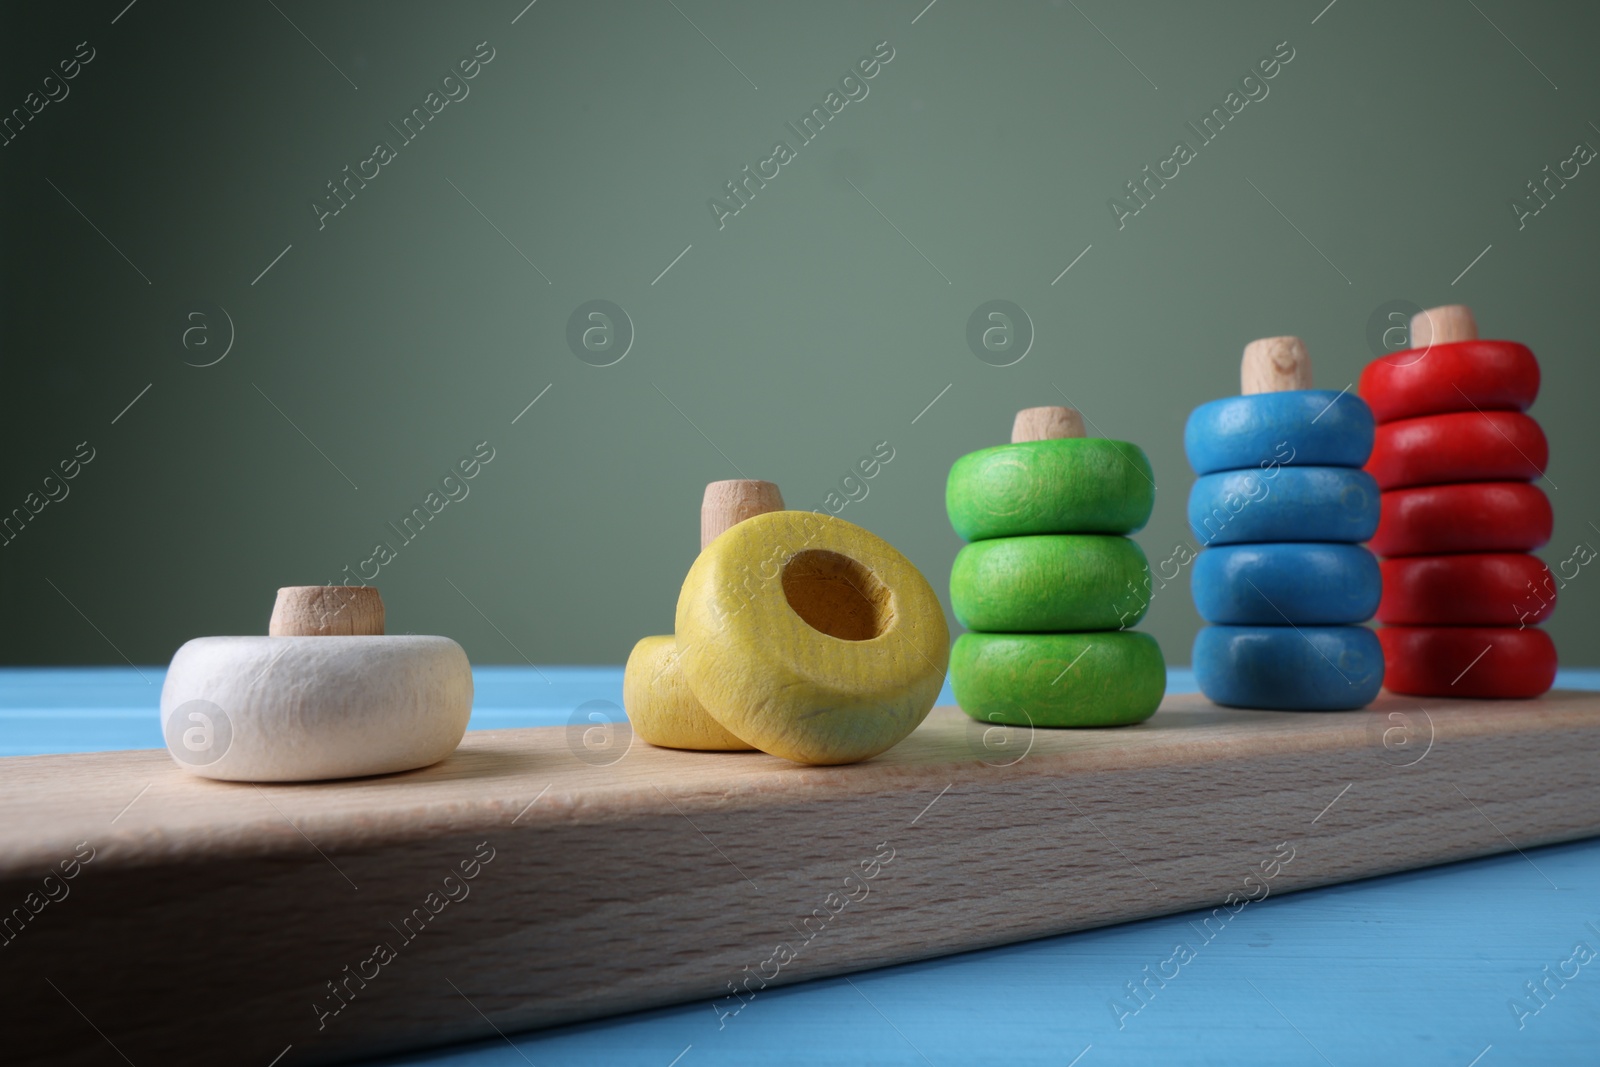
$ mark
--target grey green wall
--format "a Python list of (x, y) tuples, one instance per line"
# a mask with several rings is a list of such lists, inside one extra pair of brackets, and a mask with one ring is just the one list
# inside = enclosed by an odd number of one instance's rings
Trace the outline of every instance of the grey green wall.
[[(1158, 561), (1184, 537), (1182, 421), (1196, 403), (1236, 391), (1239, 349), (1256, 336), (1296, 332), (1309, 342), (1320, 386), (1344, 387), (1370, 358), (1368, 320), (1388, 302), (1472, 304), (1486, 335), (1524, 340), (1540, 355), (1557, 535), (1544, 558), (1559, 563), (1581, 539), (1598, 546), (1595, 324), (1600, 168), (1590, 165), (1522, 226), (1507, 202), (1582, 141), (1600, 147), (1600, 11), (1590, 5), (1279, 3), (756, 3), (709, 1), (488, 3), (102, 3), (6, 6), (0, 108), (18, 107), (85, 40), (95, 55), (0, 153), (4, 272), (0, 512), (20, 505), (85, 440), (95, 457), (0, 553), (5, 663), (160, 663), (192, 635), (263, 632), (276, 586), (333, 580), (363, 559), (478, 441), (495, 457), (379, 575), (392, 630), (453, 634), (478, 662), (620, 663), (637, 636), (670, 630), (678, 584), (697, 547), (697, 503), (704, 482), (744, 474), (778, 481), (792, 506), (817, 506), (857, 459), (888, 440), (895, 457), (842, 514), (897, 544), (942, 591), (958, 543), (942, 512), (942, 480), (955, 456), (1005, 439), (1015, 408), (1072, 400), (1100, 434), (1139, 442), (1152, 458), (1161, 492), (1142, 545)], [(1281, 41), (1295, 57), (1139, 214), (1119, 227), (1107, 200), (1158, 160)], [(573, 310), (596, 298), (625, 308), (636, 336), (625, 358), (604, 368), (579, 361), (565, 339)], [(1020, 363), (993, 367), (968, 350), (967, 318), (992, 298), (1023, 307), (1037, 336)], [(1566, 663), (1594, 664), (1600, 627), (1600, 566), (1572, 579), (1550, 626)], [(810, 145), (786, 131), (882, 40), (894, 56)], [(410, 145), (391, 129), (482, 41), (494, 56)], [(721, 230), (706, 201), (784, 138), (797, 153)], [(1146, 626), (1182, 664), (1197, 622), (1184, 578), (1158, 595)], [(397, 145), (395, 159), (320, 229), (312, 203), (381, 140)]]

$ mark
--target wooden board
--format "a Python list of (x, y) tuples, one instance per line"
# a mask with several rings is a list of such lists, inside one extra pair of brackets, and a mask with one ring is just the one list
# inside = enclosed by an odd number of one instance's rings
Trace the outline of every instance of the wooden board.
[[(1600, 833), (1600, 694), (1554, 692), (1528, 702), (1420, 701), (1387, 694), (1363, 713), (1273, 713), (1219, 709), (1197, 696), (1171, 696), (1150, 722), (1124, 729), (990, 733), (952, 708), (937, 709), (910, 739), (866, 765), (808, 769), (760, 754), (685, 754), (559, 728), (472, 732), (450, 760), (422, 771), (352, 782), (257, 787), (192, 778), (159, 750), (0, 759), (0, 908), (24, 908), (0, 947), (7, 1062), (44, 1064), (234, 1062), (291, 1066), (437, 1044), (698, 998), (729, 1028), (760, 1010), (762, 983), (778, 984), (1200, 907), (1237, 908), (1282, 892)], [(93, 849), (72, 880), (45, 882), (45, 872)]]

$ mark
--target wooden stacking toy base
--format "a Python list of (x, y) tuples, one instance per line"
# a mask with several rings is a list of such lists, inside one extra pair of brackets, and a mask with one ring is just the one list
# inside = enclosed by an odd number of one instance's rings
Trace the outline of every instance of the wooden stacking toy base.
[(696, 999), (706, 1004), (705, 1032), (757, 1023), (763, 987), (1200, 907), (1216, 908), (1219, 924), (1248, 899), (1600, 833), (1600, 694), (1555, 691), (1533, 701), (1444, 701), (1383, 695), (1364, 712), (1288, 714), (1221, 709), (1194, 695), (1169, 696), (1148, 722), (1117, 729), (1006, 731), (942, 707), (897, 747), (862, 765), (805, 768), (762, 753), (692, 753), (637, 745), (608, 767), (584, 762), (561, 727), (474, 732), (441, 764), (404, 774), (335, 783), (251, 786), (187, 775), (163, 750), (0, 759), (0, 900), (25, 901), (61, 859), (89, 855), (66, 903), (45, 909), (7, 944), (0, 994), (10, 1016), (7, 1063), (65, 1065), (111, 1062), (110, 1042), (132, 1063), (322, 1064)]

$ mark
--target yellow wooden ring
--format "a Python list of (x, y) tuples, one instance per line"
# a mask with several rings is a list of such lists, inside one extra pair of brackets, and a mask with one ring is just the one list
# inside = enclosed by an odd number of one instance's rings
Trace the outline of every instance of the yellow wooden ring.
[(704, 549), (686, 576), (676, 607), (676, 635), (683, 675), (711, 718), (764, 751), (807, 764), (842, 764), (870, 758), (900, 741), (921, 723), (937, 698), (948, 660), (949, 636), (941, 606), (931, 585), (901, 553), (877, 536), (835, 517), (811, 512), (782, 511), (755, 516), (730, 528)]
[(682, 673), (675, 636), (646, 636), (636, 644), (627, 662), (623, 684), (624, 706), (635, 734), (652, 745), (680, 749), (718, 751), (747, 751), (755, 748), (735, 736), (709, 715), (692, 692)]

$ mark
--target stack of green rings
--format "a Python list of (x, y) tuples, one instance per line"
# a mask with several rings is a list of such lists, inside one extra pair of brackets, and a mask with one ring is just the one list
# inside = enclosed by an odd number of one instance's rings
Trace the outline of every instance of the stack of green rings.
[(946, 506), (952, 526), (968, 543), (958, 554), (951, 574), (951, 600), (956, 617), (970, 632), (958, 637), (951, 654), (950, 675), (957, 703), (975, 720), (1018, 726), (1095, 727), (1138, 723), (1153, 714), (1165, 693), (1166, 671), (1160, 647), (1151, 636), (1130, 630), (1149, 607), (1149, 567), (1140, 547), (1126, 536), (1147, 523), (1154, 504), (1154, 481), (1148, 458), (1137, 445), (1108, 439), (1073, 437), (1015, 442), (970, 453), (954, 463), (947, 485)]

